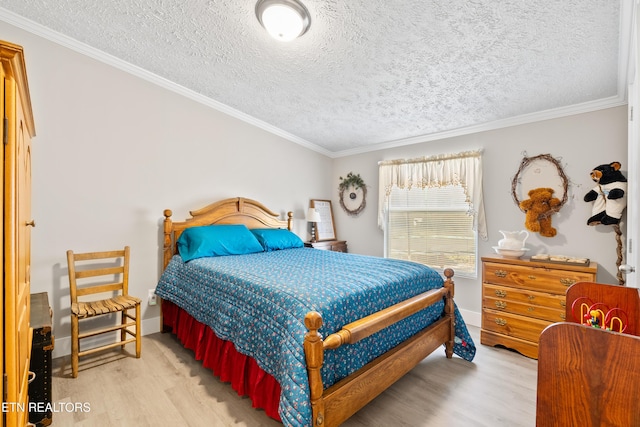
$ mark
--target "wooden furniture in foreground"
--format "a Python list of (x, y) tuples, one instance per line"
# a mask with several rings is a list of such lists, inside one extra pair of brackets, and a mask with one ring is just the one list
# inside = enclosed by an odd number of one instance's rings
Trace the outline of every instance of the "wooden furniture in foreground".
[(597, 264), (592, 263), (588, 266), (579, 266), (533, 261), (526, 259), (511, 259), (495, 257), (482, 257), (483, 291), (481, 343), (485, 345), (500, 345), (516, 350), (527, 357), (538, 358), (538, 339), (542, 331), (552, 323), (566, 321), (566, 306), (565, 293), (570, 285), (582, 281), (596, 281)]
[[(573, 285), (567, 290), (566, 297), (567, 302), (566, 313), (566, 319), (571, 322), (582, 323), (581, 314), (580, 305), (588, 300), (587, 304), (601, 304), (606, 307), (605, 312), (609, 309), (618, 309), (625, 313), (625, 316), (619, 313), (611, 313), (615, 316), (622, 317), (626, 317), (626, 327), (624, 333), (632, 335), (640, 335), (640, 290), (637, 288), (633, 288), (616, 285), (596, 283), (592, 282), (581, 282)], [(618, 327), (615, 321), (613, 326)]]
[[(453, 270), (448, 269), (445, 273), (447, 278), (443, 287), (419, 295), (345, 326), (338, 332), (323, 339), (317, 332), (323, 323), (319, 312), (309, 312), (304, 319), (308, 332), (305, 338), (304, 348), (307, 365), (314, 427), (338, 426), (406, 373), (432, 352), (445, 344), (447, 358), (452, 358), (454, 334)], [(363, 339), (388, 326), (405, 318), (427, 306), (443, 300), (445, 304), (442, 318), (412, 337), (325, 390), (320, 374), (325, 352)], [(267, 227), (292, 229), (292, 213), (288, 212), (287, 220), (280, 220), (279, 215), (253, 200), (238, 197), (221, 201), (190, 213), (193, 217), (181, 222), (172, 222), (170, 210), (164, 210), (164, 268), (177, 252), (176, 241), (184, 229), (193, 226), (213, 224), (244, 224), (249, 228), (262, 228)]]
[(573, 323), (561, 322), (550, 326), (542, 332), (539, 343), (536, 423), (537, 427), (596, 427), (605, 426), (634, 427), (640, 425), (640, 359), (640, 337), (612, 332)]
[(35, 377), (29, 385), (29, 401), (34, 405), (29, 410), (29, 422), (36, 426), (46, 426), (51, 425), (53, 412), (52, 407), (52, 351), (54, 347), (54, 337), (52, 333), (52, 312), (46, 292), (30, 294), (31, 313), (30, 320), (33, 331), (33, 344), (32, 344), (30, 369), (35, 373)]
[[(99, 351), (119, 346), (123, 348), (126, 344), (136, 342), (136, 357), (140, 358), (141, 348), (141, 325), (140, 308), (141, 300), (128, 294), (128, 288), (130, 249), (127, 245), (123, 250), (83, 253), (75, 253), (71, 250), (67, 251), (67, 260), (69, 272), (71, 307), (72, 355), (72, 376), (77, 378), (79, 358)], [(98, 329), (93, 329), (80, 334), (79, 327), (80, 320), (111, 313), (121, 313), (120, 322), (114, 326)], [(114, 343), (96, 346), (86, 350), (80, 351), (80, 341), (83, 339), (119, 330), (119, 340)], [(106, 294), (112, 297), (100, 299), (95, 299)], [(130, 315), (129, 310), (135, 310), (135, 315)], [(91, 296), (92, 300), (86, 300), (87, 296)], [(134, 331), (129, 329), (135, 327)]]
[(306, 242), (304, 243), (306, 247), (309, 247), (322, 250), (327, 250), (339, 252), (348, 252), (347, 245), (346, 241), (342, 240), (326, 240), (328, 241)]
[(3, 148), (0, 152), (0, 169), (3, 179), (2, 241), (3, 273), (3, 290), (0, 294), (3, 315), (0, 319), (0, 339), (3, 343), (0, 364), (3, 368), (3, 380), (0, 386), (3, 398), (3, 413), (0, 417), (0, 426), (23, 426), (27, 424), (28, 382), (32, 375), (29, 371), (32, 336), (30, 325), (30, 251), (31, 229), (35, 224), (31, 217), (31, 138), (35, 136), (35, 131), (23, 52), (22, 47), (0, 40), (0, 98), (2, 113), (0, 128)]

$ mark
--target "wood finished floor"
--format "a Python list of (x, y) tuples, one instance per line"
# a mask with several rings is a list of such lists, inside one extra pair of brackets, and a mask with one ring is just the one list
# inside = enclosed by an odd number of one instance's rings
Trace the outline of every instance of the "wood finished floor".
[[(141, 360), (119, 351), (81, 359), (79, 377), (73, 380), (70, 375), (70, 357), (54, 359), (52, 388), (53, 402), (89, 403), (90, 412), (53, 413), (53, 426), (249, 426), (283, 426), (258, 410), (252, 409), (250, 400), (238, 396), (229, 384), (222, 383), (196, 361), (192, 352), (183, 348), (172, 334), (157, 333), (143, 337)], [(479, 328), (469, 327), (471, 335), (479, 348), (472, 364), (455, 356), (449, 361), (440, 349), (425, 359), (408, 374), (345, 423), (344, 427), (384, 426), (433, 427), (484, 426), (530, 427), (535, 425), (537, 362), (508, 350), (479, 345)]]

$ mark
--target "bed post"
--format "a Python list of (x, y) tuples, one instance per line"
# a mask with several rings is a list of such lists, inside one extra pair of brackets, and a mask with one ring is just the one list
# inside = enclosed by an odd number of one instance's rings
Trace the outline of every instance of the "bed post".
[(453, 354), (453, 349), (455, 334), (455, 316), (454, 293), (454, 283), (452, 279), (455, 272), (450, 268), (448, 268), (443, 271), (446, 278), (444, 282), (444, 286), (448, 291), (445, 297), (445, 304), (444, 311), (445, 315), (450, 321), (450, 331), (449, 338), (445, 344), (445, 352), (447, 358), (452, 358)]
[(287, 229), (290, 231), (292, 231), (293, 216), (293, 212), (292, 211), (288, 211), (290, 212), (287, 212)]
[(322, 426), (324, 422), (324, 406), (323, 395), (324, 389), (320, 370), (323, 364), (324, 351), (322, 339), (318, 331), (322, 325), (322, 317), (318, 312), (312, 311), (305, 316), (304, 322), (309, 332), (305, 333), (304, 345), (305, 359), (306, 359), (310, 391), (310, 399), (312, 410), (312, 426)]
[[(172, 245), (172, 230), (173, 226), (171, 220), (172, 212), (169, 208), (163, 211), (165, 217), (163, 227), (164, 240), (163, 247), (163, 266), (162, 271), (164, 272), (173, 254)], [(163, 321), (162, 299), (158, 297), (158, 303), (160, 311), (160, 331), (165, 333), (164, 319)]]
[(172, 244), (173, 246), (172, 231), (172, 219), (171, 221), (172, 212), (169, 208), (163, 211), (165, 217), (163, 227), (164, 236), (163, 257), (163, 272), (167, 266), (170, 261), (173, 255)]

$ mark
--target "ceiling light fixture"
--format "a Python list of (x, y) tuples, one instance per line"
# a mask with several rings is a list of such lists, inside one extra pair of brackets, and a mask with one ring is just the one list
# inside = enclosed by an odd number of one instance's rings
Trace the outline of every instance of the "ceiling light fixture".
[(304, 34), (308, 29), (310, 25), (310, 16), (308, 11), (304, 5), (297, 0), (258, 0), (255, 10), (257, 18), (261, 24), (274, 39), (281, 41), (290, 41)]

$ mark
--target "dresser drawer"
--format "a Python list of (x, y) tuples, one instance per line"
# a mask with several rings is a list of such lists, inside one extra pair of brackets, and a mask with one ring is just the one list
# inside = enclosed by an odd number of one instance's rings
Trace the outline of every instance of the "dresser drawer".
[(483, 300), (483, 308), (504, 312), (518, 314), (552, 322), (560, 322), (565, 320), (566, 314), (564, 309), (557, 309), (544, 306), (539, 306), (534, 304), (497, 298), (485, 297)]
[(483, 270), (483, 282), (488, 283), (502, 285), (518, 288), (534, 290), (540, 292), (547, 292), (559, 294), (564, 294), (567, 288), (576, 282), (585, 281), (594, 281), (594, 275), (589, 273), (577, 271), (554, 269), (543, 267), (536, 267), (521, 265), (509, 265), (489, 262), (485, 262)]
[(483, 314), (482, 323), (482, 328), (486, 330), (491, 331), (505, 335), (530, 341), (537, 343), (542, 330), (554, 322), (551, 322), (521, 315), (487, 309), (485, 309)]
[(564, 295), (557, 295), (522, 289), (488, 284), (483, 284), (483, 308), (528, 316), (542, 320), (553, 322), (557, 322), (564, 321), (566, 317), (565, 303), (565, 299)]

